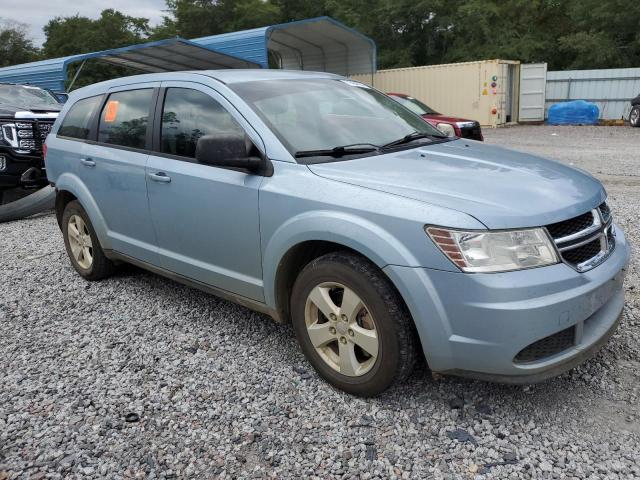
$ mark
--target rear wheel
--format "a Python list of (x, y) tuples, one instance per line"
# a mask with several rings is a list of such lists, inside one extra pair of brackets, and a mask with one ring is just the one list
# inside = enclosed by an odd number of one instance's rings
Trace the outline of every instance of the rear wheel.
[(107, 277), (112, 274), (115, 268), (113, 264), (104, 254), (89, 218), (85, 211), (78, 201), (72, 201), (64, 208), (62, 223), (65, 246), (72, 265), (81, 276), (88, 280), (99, 280)]
[(640, 127), (640, 105), (635, 105), (630, 112), (629, 121), (632, 127)]
[(403, 381), (411, 372), (417, 357), (418, 344), (412, 320), (402, 300), (390, 282), (377, 267), (358, 255), (345, 252), (337, 252), (325, 255), (313, 261), (303, 269), (294, 285), (291, 302), (292, 319), (297, 338), (306, 357), (322, 377), (333, 385), (349, 393), (364, 396), (372, 396), (380, 393), (395, 383)]

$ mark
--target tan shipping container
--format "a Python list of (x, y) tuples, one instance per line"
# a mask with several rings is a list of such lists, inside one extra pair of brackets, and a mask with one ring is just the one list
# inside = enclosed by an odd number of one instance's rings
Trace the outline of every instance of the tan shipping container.
[(479, 121), (481, 125), (494, 127), (517, 121), (519, 90), (519, 62), (506, 60), (488, 60), (471, 62), (382, 70), (372, 75), (355, 75), (354, 79), (373, 86), (384, 92), (403, 93), (415, 97), (440, 113)]

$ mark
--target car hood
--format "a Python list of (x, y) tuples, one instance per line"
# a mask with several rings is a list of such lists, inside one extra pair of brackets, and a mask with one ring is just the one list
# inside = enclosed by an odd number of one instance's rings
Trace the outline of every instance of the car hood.
[(24, 106), (7, 104), (0, 104), (0, 116), (6, 117), (8, 116), (12, 117), (18, 112), (30, 112), (36, 114), (46, 112), (60, 112), (62, 108), (62, 105), (58, 106), (54, 105), (31, 105), (28, 107)]
[(425, 114), (421, 116), (426, 119), (437, 120), (435, 121), (452, 123), (461, 122), (475, 122), (472, 120), (470, 120), (459, 117), (455, 117), (438, 114)]
[(311, 171), (324, 178), (390, 193), (469, 214), (491, 229), (532, 227), (545, 225), (580, 215), (604, 201), (606, 194), (600, 182), (589, 174), (554, 161), (477, 142), (464, 140), (455, 140), (450, 142), (421, 146), (417, 148), (381, 155), (350, 160), (308, 165)]

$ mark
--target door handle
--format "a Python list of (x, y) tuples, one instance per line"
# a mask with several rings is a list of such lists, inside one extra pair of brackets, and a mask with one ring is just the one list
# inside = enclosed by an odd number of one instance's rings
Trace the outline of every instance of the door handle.
[(90, 167), (95, 167), (96, 163), (95, 161), (90, 158), (81, 158), (80, 161), (83, 165)]
[(156, 173), (149, 173), (149, 176), (152, 181), (163, 183), (170, 183), (171, 179), (166, 173), (162, 172), (158, 172)]

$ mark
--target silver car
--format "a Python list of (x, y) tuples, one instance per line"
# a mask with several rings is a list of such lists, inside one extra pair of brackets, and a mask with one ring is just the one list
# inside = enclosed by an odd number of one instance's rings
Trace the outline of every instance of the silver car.
[(556, 162), (456, 137), (447, 137), (400, 104), (372, 88), (340, 76), (308, 72), (229, 70), (142, 75), (97, 84), (73, 92), (47, 139), (46, 171), (57, 192), (56, 211), (71, 264), (84, 279), (99, 280), (113, 273), (118, 263), (129, 262), (263, 312), (281, 322), (292, 322), (302, 350), (321, 376), (337, 387), (356, 395), (375, 395), (407, 377), (422, 354), (432, 371), (504, 382), (534, 382), (562, 372), (592, 356), (615, 330), (623, 308), (623, 278), (630, 251), (622, 231), (614, 224), (602, 184), (590, 175)]

